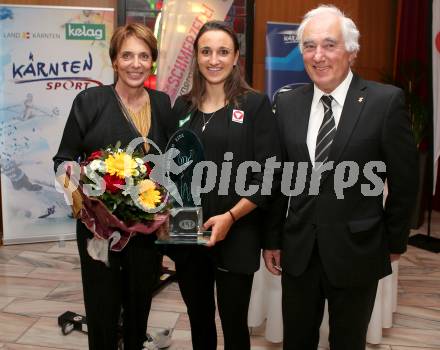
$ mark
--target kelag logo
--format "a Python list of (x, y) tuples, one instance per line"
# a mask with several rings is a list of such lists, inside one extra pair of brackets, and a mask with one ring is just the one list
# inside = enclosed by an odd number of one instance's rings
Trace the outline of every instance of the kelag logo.
[(96, 24), (74, 23), (66, 23), (66, 40), (105, 40), (105, 24)]

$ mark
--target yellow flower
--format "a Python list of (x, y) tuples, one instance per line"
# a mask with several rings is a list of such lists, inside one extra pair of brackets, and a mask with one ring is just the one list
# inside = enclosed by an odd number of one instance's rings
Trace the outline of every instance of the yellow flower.
[(118, 176), (119, 178), (123, 178), (135, 175), (135, 171), (137, 166), (136, 160), (135, 162), (132, 157), (124, 152), (119, 152), (112, 155), (110, 154), (106, 160), (105, 158), (106, 169), (109, 174)]
[(157, 204), (161, 203), (161, 196), (160, 192), (156, 189), (155, 183), (153, 181), (146, 179), (148, 180), (142, 180), (139, 184), (139, 200), (142, 205), (147, 209), (151, 209), (155, 208)]

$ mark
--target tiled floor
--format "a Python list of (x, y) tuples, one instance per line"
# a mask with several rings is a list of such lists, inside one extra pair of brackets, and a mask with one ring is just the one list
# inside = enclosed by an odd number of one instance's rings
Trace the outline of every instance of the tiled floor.
[[(63, 337), (57, 324), (57, 316), (67, 310), (83, 314), (81, 283), (78, 257), (75, 242), (16, 245), (0, 247), (0, 350), (26, 350), (87, 349), (87, 340), (85, 335), (77, 331)], [(409, 247), (408, 253), (402, 258), (400, 264), (398, 309), (394, 317), (394, 328), (384, 330), (382, 345), (368, 347), (368, 349), (393, 350), (403, 350), (440, 349), (440, 255)], [(153, 332), (161, 328), (174, 327), (173, 342), (170, 350), (191, 350), (191, 344), (188, 318), (176, 284), (172, 283), (154, 298), (149, 321), (149, 331)], [(252, 330), (252, 350), (281, 349), (281, 345), (270, 343), (264, 339), (262, 328)], [(440, 213), (435, 213), (432, 230), (440, 237)], [(219, 349), (222, 349), (223, 340), (219, 337)]]

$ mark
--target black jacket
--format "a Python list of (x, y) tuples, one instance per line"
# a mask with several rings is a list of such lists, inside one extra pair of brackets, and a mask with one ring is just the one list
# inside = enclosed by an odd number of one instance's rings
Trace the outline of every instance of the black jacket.
[[(55, 170), (64, 161), (74, 161), (83, 160), (93, 152), (109, 146), (114, 146), (119, 140), (122, 147), (126, 147), (133, 139), (140, 136), (127, 121), (120, 108), (111, 86), (101, 86), (87, 89), (79, 93), (74, 100), (63, 134), (57, 154), (53, 157)], [(164, 93), (158, 91), (147, 89), (150, 97), (151, 111), (151, 127), (148, 135), (149, 139), (156, 143), (163, 153), (169, 137), (172, 131), (171, 106), (169, 96)], [(77, 232), (91, 236), (90, 232), (81, 221), (77, 219)], [(150, 144), (150, 151), (154, 153), (154, 149)], [(153, 235), (149, 239), (154, 240)]]
[[(254, 273), (259, 267), (261, 248), (265, 246), (266, 237), (273, 235), (275, 231), (270, 231), (270, 219), (267, 215), (267, 209), (270, 205), (271, 196), (261, 194), (264, 171), (265, 160), (275, 156), (279, 161), (280, 157), (279, 138), (276, 123), (274, 119), (269, 100), (267, 96), (254, 92), (250, 92), (238, 99), (239, 106), (235, 107), (231, 105), (227, 106), (228, 130), (221, 130), (227, 139), (225, 152), (233, 152), (232, 169), (228, 195), (217, 195), (217, 214), (224, 213), (233, 207), (242, 197), (235, 192), (235, 177), (239, 165), (246, 161), (257, 161), (261, 166), (261, 171), (255, 172), (248, 170), (246, 178), (246, 185), (259, 185), (259, 192), (245, 197), (257, 205), (256, 209), (233, 224), (225, 240), (216, 244), (214, 250), (217, 266), (237, 273)], [(177, 128), (180, 121), (184, 121), (190, 112), (190, 104), (185, 98), (181, 97), (176, 100), (173, 110), (173, 116)], [(182, 249), (171, 248), (171, 256), (175, 259), (184, 259), (190, 250), (183, 247)], [(232, 109), (238, 109), (244, 112), (244, 119), (243, 123), (232, 122)], [(194, 113), (192, 111), (190, 118), (182, 127), (184, 128), (191, 124)], [(176, 250), (181, 250), (177, 255)]]
[[(55, 167), (63, 161), (77, 161), (79, 157), (83, 158), (100, 149), (111, 145), (115, 145), (117, 141), (121, 141), (122, 147), (127, 146), (132, 140), (140, 135), (135, 132), (124, 116), (112, 91), (112, 86), (93, 87), (80, 92), (75, 98), (63, 133), (58, 152), (54, 157)], [(171, 108), (169, 96), (164, 93), (154, 90), (147, 89), (150, 97), (151, 109), (151, 126), (148, 138), (156, 143), (163, 153), (172, 130)]]
[[(309, 194), (311, 165), (306, 141), (313, 90), (312, 84), (279, 95), (276, 114), (284, 152), (284, 160), (290, 162), (305, 162), (309, 164), (305, 188), (302, 194), (291, 197), (287, 220), (283, 214), (279, 220), (284, 223), (281, 238), (283, 271), (295, 276), (302, 274), (307, 267), (315, 243), (317, 243), (323, 267), (333, 285), (342, 287), (364, 285), (391, 273), (389, 253), (403, 253), (406, 249), (410, 220), (417, 190), (418, 174), (416, 147), (405, 108), (403, 91), (395, 87), (364, 80), (354, 75), (346, 97), (339, 123), (328, 160), (334, 162), (334, 169), (324, 173), (318, 195)], [(382, 180), (387, 179), (389, 194), (383, 207), (383, 195), (367, 196), (361, 192), (373, 187), (371, 179), (364, 174), (365, 166), (371, 161), (382, 161), (387, 169), (383, 172), (375, 171)], [(335, 192), (335, 170), (337, 165), (349, 161), (356, 163), (359, 168), (358, 182), (343, 191), (344, 198), (338, 198)], [(271, 247), (280, 246), (280, 242), (275, 239)]]

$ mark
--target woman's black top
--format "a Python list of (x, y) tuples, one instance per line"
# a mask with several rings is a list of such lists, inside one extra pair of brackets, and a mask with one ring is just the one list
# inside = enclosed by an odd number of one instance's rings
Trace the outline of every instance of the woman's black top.
[[(211, 216), (225, 213), (235, 205), (242, 198), (246, 198), (257, 205), (257, 208), (234, 223), (224, 241), (218, 242), (213, 249), (217, 266), (230, 271), (240, 273), (252, 273), (259, 269), (261, 247), (264, 248), (268, 236), (274, 235), (273, 228), (268, 212), (272, 196), (263, 194), (261, 190), (264, 174), (264, 166), (267, 159), (273, 157), (280, 161), (280, 149), (278, 131), (269, 100), (267, 96), (254, 92), (250, 92), (238, 98), (238, 106), (228, 105), (217, 111), (213, 118), (209, 120), (211, 114), (205, 115), (205, 121), (201, 112), (197, 110), (192, 111), (189, 101), (182, 97), (178, 98), (173, 108), (173, 115), (176, 127), (188, 128), (194, 131), (199, 137), (205, 149), (205, 160), (214, 162), (217, 166), (217, 172), (216, 185), (212, 191), (202, 196), (202, 204), (205, 221)], [(241, 195), (236, 191), (236, 175), (240, 165), (247, 161), (255, 161), (261, 166), (260, 171), (252, 171), (248, 168), (245, 180), (245, 189), (252, 185), (257, 185), (259, 189), (255, 194)], [(228, 190), (226, 194), (218, 194), (218, 186), (225, 152), (231, 152), (233, 156), (231, 174)], [(234, 110), (244, 114), (244, 118), (239, 122), (234, 117)], [(174, 258), (184, 260), (186, 255), (180, 251)], [(208, 122), (203, 133), (202, 128), (207, 119)]]
[[(203, 145), (205, 159), (215, 163), (219, 172), (224, 158), (224, 154), (227, 148), (227, 143), (224, 135), (218, 132), (220, 130), (227, 130), (227, 108), (225, 106), (219, 110), (215, 111), (215, 114), (209, 113), (204, 116), (202, 111), (196, 111), (193, 118), (190, 123), (189, 128), (196, 133)], [(218, 197), (218, 177), (217, 175), (216, 184), (213, 190), (207, 193), (202, 193), (201, 198), (204, 218), (206, 219), (214, 215), (219, 214)], [(205, 124), (205, 128), (203, 131), (202, 129)]]

